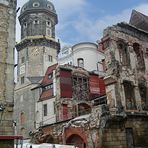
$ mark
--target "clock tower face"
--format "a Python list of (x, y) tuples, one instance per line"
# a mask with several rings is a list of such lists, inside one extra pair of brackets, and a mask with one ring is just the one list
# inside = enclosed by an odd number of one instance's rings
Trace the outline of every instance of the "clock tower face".
[(33, 47), (35, 48), (31, 49), (31, 55), (35, 56), (39, 55), (39, 48), (37, 47)]

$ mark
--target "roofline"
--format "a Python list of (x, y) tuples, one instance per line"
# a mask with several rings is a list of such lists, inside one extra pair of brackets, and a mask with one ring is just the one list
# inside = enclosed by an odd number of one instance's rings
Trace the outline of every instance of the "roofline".
[(119, 23), (116, 25), (121, 27), (121, 25), (126, 25), (133, 28), (134, 29), (135, 29), (143, 33), (148, 34), (148, 32), (139, 28), (138, 28), (135, 26), (125, 22), (120, 22), (122, 23)]
[(71, 47), (72, 49), (76, 47), (77, 46), (82, 45), (89, 44), (93, 45), (97, 47), (97, 44), (92, 42), (81, 42), (79, 43), (78, 43), (74, 45)]

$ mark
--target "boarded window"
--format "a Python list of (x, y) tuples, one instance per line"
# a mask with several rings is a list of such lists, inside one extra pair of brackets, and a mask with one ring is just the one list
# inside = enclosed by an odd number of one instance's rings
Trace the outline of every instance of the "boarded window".
[(126, 109), (127, 109), (131, 110), (136, 109), (135, 95), (134, 91), (134, 87), (130, 81), (124, 81), (123, 83), (125, 96), (126, 102)]

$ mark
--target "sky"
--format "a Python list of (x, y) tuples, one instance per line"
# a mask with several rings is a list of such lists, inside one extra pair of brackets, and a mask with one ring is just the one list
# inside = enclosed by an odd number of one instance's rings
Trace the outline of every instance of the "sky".
[[(73, 45), (77, 43), (84, 42), (95, 42), (98, 40), (100, 40), (103, 34), (103, 30), (107, 27), (115, 24), (121, 22), (129, 22), (130, 16), (133, 8), (134, 9), (146, 15), (148, 15), (148, 0), (50, 0), (54, 5), (57, 13), (58, 15), (58, 19), (59, 21), (57, 26), (56, 27), (56, 38), (61, 40), (60, 41), (62, 45), (62, 46), (69, 45)], [(20, 28), (18, 20), (17, 19), (17, 23), (16, 30), (17, 28), (16, 38), (18, 42), (20, 39)], [(22, 7), (24, 3), (28, 1), (29, 0), (18, 0), (18, 6), (16, 7)], [(19, 10), (18, 14), (18, 16), (20, 12)]]

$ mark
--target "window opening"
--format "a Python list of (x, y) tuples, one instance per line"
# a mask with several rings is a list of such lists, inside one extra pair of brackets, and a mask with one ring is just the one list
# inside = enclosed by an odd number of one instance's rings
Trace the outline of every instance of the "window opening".
[(82, 67), (83, 69), (84, 65), (84, 59), (82, 58), (80, 58), (76, 61), (78, 61), (78, 67)]
[(21, 84), (24, 84), (24, 77), (25, 76), (21, 77)]
[(135, 95), (134, 91), (134, 87), (130, 81), (124, 81), (123, 83), (125, 96), (126, 102), (126, 108), (130, 110), (132, 110), (136, 109)]
[(43, 107), (43, 115), (46, 116), (47, 116), (47, 104), (44, 104)]

